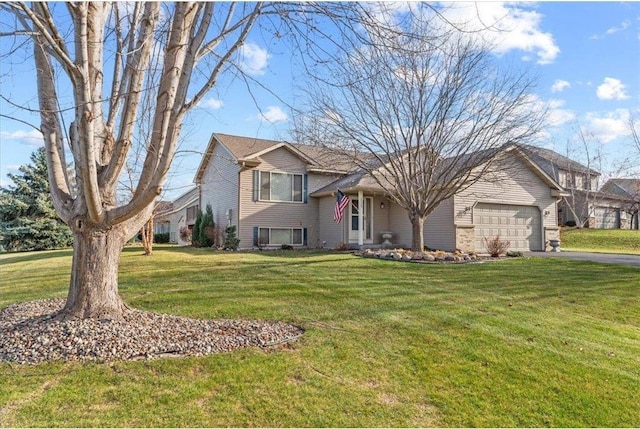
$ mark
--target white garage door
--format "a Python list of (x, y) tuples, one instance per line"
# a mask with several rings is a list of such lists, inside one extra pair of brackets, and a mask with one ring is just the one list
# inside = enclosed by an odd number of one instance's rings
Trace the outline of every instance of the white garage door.
[(530, 251), (543, 251), (542, 242), (540, 210), (536, 207), (526, 206), (478, 203), (474, 209), (473, 214), (474, 218), (475, 244), (476, 251), (481, 252), (486, 251), (483, 241), (484, 237), (493, 238), (498, 235), (504, 240), (508, 240), (510, 244), (509, 250)]
[(595, 207), (595, 227), (598, 228), (609, 229), (613, 229), (620, 228), (620, 211), (618, 208), (606, 207)]

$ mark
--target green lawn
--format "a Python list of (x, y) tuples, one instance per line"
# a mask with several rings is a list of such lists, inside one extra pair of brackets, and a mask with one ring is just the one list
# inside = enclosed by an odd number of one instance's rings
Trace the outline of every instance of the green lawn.
[(640, 254), (640, 230), (599, 229), (585, 228), (580, 229), (576, 228), (563, 228), (561, 231), (561, 247), (563, 250), (608, 253)]
[[(357, 258), (351, 254), (299, 252), (227, 253), (157, 246), (153, 257), (143, 257), (138, 247), (124, 250), (120, 272), (121, 293), (126, 301), (136, 308), (202, 318), (257, 318), (290, 321), (307, 329), (304, 337), (289, 346), (274, 350), (251, 349), (204, 357), (116, 363), (54, 363), (27, 367), (0, 363), (0, 426), (152, 426), (156, 427), (263, 426), (365, 427), (396, 426), (639, 427), (640, 421), (640, 274), (637, 268), (544, 258), (518, 258), (468, 265), (426, 265)], [(0, 308), (17, 301), (65, 296), (70, 263), (70, 251), (1, 255)]]

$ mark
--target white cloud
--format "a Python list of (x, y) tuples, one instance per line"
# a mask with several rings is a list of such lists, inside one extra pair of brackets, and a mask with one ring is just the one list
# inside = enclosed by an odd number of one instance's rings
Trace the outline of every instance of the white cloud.
[(201, 107), (206, 108), (213, 110), (215, 110), (220, 109), (223, 105), (224, 104), (222, 100), (219, 100), (214, 98), (210, 98), (208, 99), (202, 100), (199, 104)]
[(549, 125), (557, 127), (567, 123), (574, 120), (576, 116), (575, 112), (562, 108), (566, 102), (563, 100), (559, 100), (553, 99), (548, 102), (548, 119)]
[(586, 118), (586, 126), (587, 130), (603, 143), (609, 143), (618, 138), (629, 136), (631, 132), (629, 124), (630, 113), (628, 109), (619, 109), (602, 115), (592, 112), (587, 113)]
[(557, 79), (553, 84), (551, 88), (552, 93), (562, 92), (565, 89), (570, 87), (571, 85), (568, 81), (564, 80)]
[(454, 2), (445, 4), (442, 14), (447, 20), (467, 28), (474, 34), (480, 35), (487, 42), (493, 46), (493, 51), (498, 54), (504, 54), (513, 50), (520, 50), (526, 53), (522, 59), (526, 61), (532, 60), (532, 54), (540, 65), (552, 63), (560, 52), (551, 33), (542, 31), (541, 26), (543, 15), (534, 10), (530, 4), (520, 3), (487, 2), (469, 3), (460, 3)]
[(606, 30), (603, 34), (595, 34), (589, 37), (589, 39), (594, 40), (599, 40), (609, 35), (611, 35), (625, 30), (631, 26), (631, 22), (629, 20), (625, 20), (618, 26), (611, 27)]
[(247, 41), (239, 50), (240, 58), (240, 68), (246, 73), (250, 75), (264, 75), (270, 56), (267, 51), (263, 49), (256, 44)]
[(33, 147), (39, 147), (44, 145), (43, 137), (40, 131), (34, 130), (27, 131), (19, 130), (11, 132), (3, 131), (0, 132), (0, 139), (5, 140), (10, 140), (15, 141), (20, 144)]
[(289, 119), (288, 115), (277, 106), (268, 106), (266, 110), (258, 115), (259, 119), (267, 121), (271, 123), (283, 122)]
[(626, 30), (631, 24), (629, 20), (626, 20), (621, 23), (619, 27), (612, 27), (608, 29), (607, 28), (606, 34), (613, 34), (622, 31)]
[(618, 79), (607, 77), (605, 77), (604, 82), (598, 86), (596, 93), (598, 97), (603, 100), (622, 100), (630, 97), (625, 93), (625, 85)]

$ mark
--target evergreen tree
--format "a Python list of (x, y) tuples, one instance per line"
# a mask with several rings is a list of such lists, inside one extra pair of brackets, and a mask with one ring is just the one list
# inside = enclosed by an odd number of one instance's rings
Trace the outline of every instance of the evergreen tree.
[(31, 164), (24, 165), (19, 168), (20, 174), (8, 174), (14, 185), (7, 188), (0, 187), (0, 249), (8, 251), (22, 251), (54, 249), (71, 246), (73, 242), (73, 238), (70, 228), (59, 219), (54, 209), (51, 197), (47, 172), (46, 154), (43, 148), (39, 148), (31, 154)]
[(202, 231), (202, 226), (203, 214), (200, 208), (198, 208), (192, 234), (192, 245), (195, 247), (202, 247), (202, 239), (201, 235)]
[(201, 225), (201, 238), (203, 247), (210, 247), (214, 244), (215, 234), (215, 224), (214, 222), (212, 208), (210, 204), (207, 204), (205, 213), (204, 213)]

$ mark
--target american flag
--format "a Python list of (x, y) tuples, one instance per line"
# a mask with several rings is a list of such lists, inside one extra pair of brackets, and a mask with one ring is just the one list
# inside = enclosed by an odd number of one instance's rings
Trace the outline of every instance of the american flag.
[(351, 199), (338, 189), (337, 191), (335, 207), (334, 208), (334, 219), (335, 223), (340, 223), (343, 217), (343, 213), (345, 209), (348, 205)]

